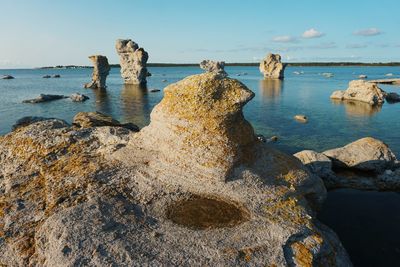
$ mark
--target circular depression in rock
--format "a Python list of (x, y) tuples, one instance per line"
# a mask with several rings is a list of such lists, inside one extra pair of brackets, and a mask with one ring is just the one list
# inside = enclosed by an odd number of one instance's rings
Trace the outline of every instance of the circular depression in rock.
[(249, 212), (243, 207), (241, 207), (236, 203), (214, 198), (205, 197), (196, 195), (188, 199), (178, 201), (169, 206), (167, 210), (167, 218), (175, 223), (189, 228), (200, 229), (220, 228), (227, 227), (232, 227), (248, 220), (249, 216)]

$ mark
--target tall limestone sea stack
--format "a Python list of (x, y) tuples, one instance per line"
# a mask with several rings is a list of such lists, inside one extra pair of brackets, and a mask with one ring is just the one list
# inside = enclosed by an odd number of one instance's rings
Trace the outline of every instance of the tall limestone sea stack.
[(147, 62), (148, 58), (148, 54), (143, 48), (139, 48), (138, 44), (133, 41), (129, 39), (124, 40), (119, 38), (116, 42), (116, 50), (120, 58), (121, 75), (124, 80), (125, 84), (146, 84), (146, 77), (150, 75), (146, 67)]
[(285, 64), (281, 63), (281, 57), (279, 54), (275, 54), (269, 53), (260, 63), (259, 69), (260, 71), (264, 76), (264, 78), (281, 79), (285, 78), (284, 77), (284, 70), (286, 66)]
[(106, 88), (106, 79), (109, 73), (110, 69), (110, 68), (107, 57), (100, 55), (91, 55), (93, 56), (89, 56), (89, 58), (92, 62), (94, 67), (92, 75), (92, 80), (91, 82), (84, 85), (85, 88), (99, 89), (103, 89)]
[(316, 219), (316, 211), (326, 197), (326, 190), (321, 179), (307, 170), (300, 161), (257, 140), (252, 127), (241, 112), (243, 107), (255, 94), (239, 81), (214, 72), (190, 76), (165, 88), (163, 100), (152, 110), (150, 124), (137, 133), (120, 127), (110, 126), (82, 128), (71, 127), (61, 120), (51, 119), (23, 126), (0, 138), (0, 265), (13, 266), (159, 266), (164, 265), (187, 266), (351, 266), (348, 256), (335, 233)]

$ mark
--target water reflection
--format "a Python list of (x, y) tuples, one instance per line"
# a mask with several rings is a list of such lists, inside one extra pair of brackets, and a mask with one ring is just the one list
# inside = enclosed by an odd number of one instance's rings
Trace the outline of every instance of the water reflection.
[(93, 92), (95, 96), (95, 102), (96, 110), (103, 113), (108, 114), (112, 114), (112, 102), (110, 97), (108, 94), (106, 89), (102, 88), (100, 89), (94, 89)]
[(345, 109), (347, 115), (354, 117), (374, 116), (373, 115), (381, 110), (381, 106), (377, 105), (373, 106), (363, 102), (355, 101), (346, 101), (332, 100), (333, 105), (344, 105)]
[(281, 94), (283, 90), (283, 81), (279, 79), (264, 79), (259, 81), (259, 89), (262, 99), (267, 100), (273, 99), (281, 95)]
[(151, 111), (151, 106), (149, 103), (149, 99), (147, 87), (146, 85), (142, 85), (124, 84), (121, 91), (121, 108), (124, 118), (125, 122), (131, 122), (136, 124), (142, 127), (147, 124), (148, 120), (149, 120), (148, 116)]

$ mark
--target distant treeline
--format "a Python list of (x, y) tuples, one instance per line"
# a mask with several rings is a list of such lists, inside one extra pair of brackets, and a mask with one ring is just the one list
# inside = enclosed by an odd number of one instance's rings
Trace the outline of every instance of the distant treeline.
[[(400, 62), (374, 63), (350, 62), (298, 62), (294, 63), (285, 63), (289, 66), (305, 66), (303, 67), (312, 66), (400, 66)], [(150, 67), (182, 67), (199, 66), (199, 64), (193, 63), (148, 63), (147, 65)], [(66, 69), (85, 68), (92, 68), (92, 66), (86, 66), (68, 65), (64, 66), (58, 65), (59, 66), (42, 67), (39, 69), (45, 69), (62, 68)], [(259, 66), (259, 63), (226, 63), (225, 66)], [(113, 68), (118, 68), (121, 66), (118, 64), (111, 64), (110, 66)]]

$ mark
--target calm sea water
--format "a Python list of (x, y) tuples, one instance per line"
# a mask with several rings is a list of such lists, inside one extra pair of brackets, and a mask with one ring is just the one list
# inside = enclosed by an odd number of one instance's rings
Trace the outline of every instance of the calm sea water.
[[(267, 136), (278, 135), (279, 141), (276, 145), (288, 153), (292, 153), (305, 149), (313, 149), (319, 151), (340, 146), (365, 136), (372, 136), (387, 142), (398, 156), (400, 152), (400, 119), (400, 104), (385, 104), (380, 108), (373, 108), (366, 104), (344, 104), (332, 102), (329, 98), (332, 91), (346, 88), (349, 81), (355, 79), (361, 74), (366, 74), (370, 79), (383, 78), (386, 73), (393, 73), (396, 77), (400, 77), (400, 67), (290, 67), (286, 69), (284, 81), (267, 81), (262, 79), (257, 67), (226, 67), (230, 77), (239, 79), (255, 92), (256, 96), (245, 108), (244, 112), (246, 117), (253, 125), (257, 133)], [(92, 69), (54, 69), (0, 70), (0, 74), (9, 74), (14, 76), (15, 80), (0, 80), (0, 134), (8, 133), (16, 120), (24, 116), (39, 116), (60, 118), (70, 122), (75, 114), (80, 111), (99, 111), (110, 115), (123, 122), (132, 122), (142, 127), (149, 123), (149, 115), (152, 109), (161, 99), (163, 95), (162, 90), (166, 85), (178, 81), (186, 76), (203, 72), (198, 67), (155, 67), (149, 69), (153, 75), (148, 78), (148, 89), (162, 89), (156, 94), (135, 86), (124, 86), (118, 68), (113, 68), (107, 80), (108, 90), (99, 90), (83, 89), (82, 85), (90, 80)], [(37, 97), (40, 93), (69, 95), (75, 91), (88, 95), (91, 99), (83, 103), (75, 103), (67, 99), (38, 104), (23, 104), (22, 100)], [(304, 114), (309, 117), (309, 123), (303, 124), (296, 122), (292, 117), (297, 114)], [(43, 79), (42, 75), (61, 74), (61, 79)], [(400, 93), (400, 87), (387, 85), (383, 89)], [(333, 78), (327, 78), (322, 75), (326, 71), (334, 74)], [(295, 71), (304, 73), (300, 75), (293, 74)]]

